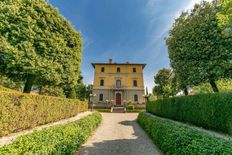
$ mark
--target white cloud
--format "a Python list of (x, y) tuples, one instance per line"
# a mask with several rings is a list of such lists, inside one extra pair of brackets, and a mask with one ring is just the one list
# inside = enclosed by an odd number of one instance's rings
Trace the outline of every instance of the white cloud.
[[(203, 1), (201, 0), (191, 0), (187, 6), (186, 5), (185, 10), (189, 10), (193, 9), (194, 5), (197, 4), (201, 3)], [(210, 2), (213, 0), (204, 0)]]
[[(157, 24), (161, 24), (162, 23), (157, 23), (157, 18), (161, 16), (162, 16), (162, 20), (165, 25), (159, 30), (154, 29), (152, 35), (154, 36), (146, 46), (143, 51), (147, 51), (147, 50), (151, 51), (149, 54), (148, 59), (153, 58), (156, 62), (159, 56), (163, 51), (156, 51), (160, 49), (159, 47), (160, 45), (160, 40), (164, 39), (165, 36), (171, 28), (176, 18), (180, 15), (182, 11), (188, 11), (192, 9), (193, 9), (194, 5), (198, 3), (198, 4), (203, 0), (190, 0), (186, 4), (186, 1), (180, 2), (179, 8), (173, 10), (167, 11), (162, 14), (159, 14), (159, 9), (163, 9), (164, 6), (160, 5), (163, 4), (161, 0), (148, 0), (148, 1), (145, 7), (145, 11), (148, 15), (150, 18), (150, 24), (153, 25)], [(154, 66), (149, 66), (154, 68), (148, 73), (144, 75), (145, 86), (147, 86), (149, 90), (149, 92), (152, 92), (152, 89), (154, 85), (154, 74), (159, 70)], [(175, 0), (173, 0), (173, 3), (175, 3)], [(160, 53), (154, 53), (156, 52), (162, 52)], [(208, 1), (213, 1), (211, 0), (205, 0)], [(155, 56), (156, 58), (153, 57)]]

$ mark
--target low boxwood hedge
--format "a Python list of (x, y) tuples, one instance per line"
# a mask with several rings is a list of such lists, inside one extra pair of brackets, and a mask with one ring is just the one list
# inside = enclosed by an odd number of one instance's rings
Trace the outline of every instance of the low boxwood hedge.
[(29, 95), (20, 93), (4, 92), (0, 92), (0, 137), (6, 135), (10, 133), (15, 132), (26, 129), (35, 127), (36, 126), (52, 122), (71, 117), (83, 111), (87, 111), (88, 107), (87, 103), (78, 100), (74, 100), (62, 98), (53, 97), (38, 95)]
[(100, 112), (111, 112), (111, 109), (109, 108), (96, 108), (93, 110)]
[(87, 139), (91, 134), (94, 129), (99, 125), (102, 119), (102, 117), (100, 113), (96, 112), (92, 114), (74, 122), (66, 124), (66, 125), (55, 126), (35, 132), (29, 135), (22, 136), (18, 138), (12, 143), (1, 148), (0, 149), (0, 154), (3, 155), (18, 155), (29, 154), (48, 155), (66, 154), (66, 155), (70, 154), (74, 154), (79, 147), (84, 143), (85, 143)]
[(222, 154), (227, 155), (232, 154), (232, 141), (228, 141), (223, 139), (214, 137), (195, 129), (193, 129), (184, 125), (174, 123), (174, 122), (156, 117), (151, 116), (143, 113), (140, 113), (138, 117), (138, 122), (142, 127), (148, 134), (157, 146), (161, 149), (164, 154), (171, 155), (217, 155)]
[(156, 115), (176, 120), (180, 121), (185, 122), (206, 128), (226, 133), (232, 135), (232, 93), (217, 93), (213, 94), (204, 94), (192, 96), (175, 97), (173, 98), (161, 99), (154, 101), (150, 101), (148, 104), (148, 111)]

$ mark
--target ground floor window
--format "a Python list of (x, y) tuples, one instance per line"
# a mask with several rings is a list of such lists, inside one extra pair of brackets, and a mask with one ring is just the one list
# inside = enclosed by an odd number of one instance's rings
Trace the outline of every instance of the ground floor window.
[(103, 101), (103, 94), (99, 94), (99, 101)]
[(136, 93), (134, 96), (134, 102), (138, 102), (138, 95)]

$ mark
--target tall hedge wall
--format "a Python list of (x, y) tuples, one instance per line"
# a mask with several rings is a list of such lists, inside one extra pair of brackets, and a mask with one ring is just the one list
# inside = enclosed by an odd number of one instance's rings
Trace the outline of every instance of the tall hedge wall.
[(162, 99), (154, 101), (150, 101), (148, 104), (148, 111), (156, 115), (176, 120), (189, 123), (209, 129), (215, 130), (226, 133), (232, 135), (232, 93), (217, 93), (215, 94), (204, 94), (193, 96), (187, 96)]
[(0, 137), (5, 135), (25, 129), (32, 128), (36, 126), (52, 122), (71, 117), (83, 111), (87, 111), (88, 107), (87, 103), (79, 101), (80, 100), (75, 100), (45, 96), (37, 95), (27, 95), (19, 93), (15, 93), (3, 92), (0, 91)]
[(152, 116), (142, 113), (140, 113), (138, 117), (138, 122), (142, 127), (148, 134), (154, 142), (161, 150), (164, 154), (169, 155), (232, 155), (232, 141), (214, 137), (203, 132), (196, 130), (198, 129), (193, 129), (185, 125), (179, 124), (168, 120), (162, 119), (158, 117)]

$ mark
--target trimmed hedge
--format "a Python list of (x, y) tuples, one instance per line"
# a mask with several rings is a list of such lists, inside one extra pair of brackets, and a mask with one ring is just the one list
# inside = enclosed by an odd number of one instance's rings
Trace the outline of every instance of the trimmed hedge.
[(0, 87), (0, 92), (4, 91), (5, 92), (19, 93), (19, 91), (8, 88), (1, 86)]
[(0, 154), (3, 155), (13, 155), (32, 154), (45, 155), (70, 154), (74, 154), (79, 147), (84, 143), (85, 143), (87, 139), (91, 134), (94, 129), (99, 125), (102, 119), (102, 117), (100, 113), (96, 112), (92, 114), (74, 122), (64, 125), (56, 126), (41, 130), (33, 133), (29, 135), (19, 137), (12, 143), (1, 148), (0, 149)]
[(220, 138), (217, 138), (192, 128), (188, 127), (184, 125), (177, 124), (171, 121), (162, 119), (157, 117), (153, 117), (145, 114), (141, 112), (138, 117), (138, 122), (144, 129), (148, 134), (156, 145), (161, 149), (164, 154), (171, 155), (215, 155), (222, 154), (226, 155), (232, 154), (232, 141), (228, 141)]
[(52, 122), (71, 117), (81, 112), (89, 110), (87, 103), (78, 100), (74, 100), (62, 98), (53, 97), (38, 95), (30, 95), (19, 93), (0, 92), (0, 137), (11, 133), (30, 128), (40, 125)]
[(228, 134), (232, 135), (232, 93), (216, 93), (214, 94), (204, 94), (193, 96), (187, 96), (162, 99), (154, 101), (150, 101), (148, 104), (148, 111), (156, 115), (188, 123), (192, 124), (206, 128), (222, 132)]
[(137, 113), (144, 112), (146, 110), (140, 109), (128, 110), (127, 108), (126, 112), (129, 113)]
[(107, 108), (96, 108), (93, 110), (100, 112), (111, 112), (111, 109)]
[(127, 109), (130, 110), (134, 110), (135, 109), (135, 105), (133, 103), (129, 103), (127, 106)]

